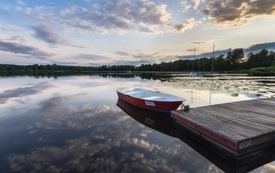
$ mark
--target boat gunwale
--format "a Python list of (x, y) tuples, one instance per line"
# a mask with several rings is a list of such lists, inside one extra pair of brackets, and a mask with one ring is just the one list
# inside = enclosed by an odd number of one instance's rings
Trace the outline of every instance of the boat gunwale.
[[(165, 96), (169, 96), (170, 100), (168, 99), (169, 100), (164, 100), (148, 99), (145, 98), (149, 97), (154, 97), (152, 96), (141, 97), (132, 95), (126, 93), (126, 90), (125, 92), (121, 90), (115, 90), (118, 92), (129, 97), (130, 97), (141, 100), (148, 101), (157, 102), (166, 103), (164, 102), (169, 103), (182, 102), (186, 101), (185, 99), (174, 95), (165, 93), (158, 91), (154, 91), (145, 89), (141, 89), (142, 91), (151, 92), (151, 93), (156, 92), (164, 96), (161, 97), (159, 98), (164, 98), (166, 97), (162, 97)], [(131, 92), (133, 91), (128, 91)]]

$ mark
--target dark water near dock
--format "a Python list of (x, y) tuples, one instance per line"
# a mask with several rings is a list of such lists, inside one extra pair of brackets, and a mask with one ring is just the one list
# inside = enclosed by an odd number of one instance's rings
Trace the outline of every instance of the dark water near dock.
[[(0, 77), (0, 172), (156, 172), (219, 173), (223, 171), (187, 145), (183, 141), (171, 136), (164, 131), (160, 132), (142, 124), (126, 114), (117, 104), (116, 89), (123, 88), (141, 87), (153, 89), (183, 97), (188, 101), (184, 103), (194, 107), (237, 101), (271, 97), (275, 95), (275, 78), (258, 78), (243, 76), (222, 76), (207, 78), (192, 78), (180, 75), (158, 76), (147, 76), (141, 77), (133, 75), (129, 76), (94, 75), (90, 76), (72, 76), (52, 78), (16, 77)], [(267, 173), (275, 171), (275, 162), (270, 162), (251, 172), (254, 173)]]

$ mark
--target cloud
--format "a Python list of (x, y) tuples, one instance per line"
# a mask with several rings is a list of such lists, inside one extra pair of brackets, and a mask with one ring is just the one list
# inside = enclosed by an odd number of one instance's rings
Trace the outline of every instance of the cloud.
[(132, 55), (126, 52), (116, 52), (117, 55), (124, 56), (130, 56)]
[(39, 49), (35, 47), (22, 45), (14, 42), (7, 42), (0, 40), (0, 49), (1, 51), (10, 52), (18, 54), (22, 54), (27, 55), (38, 58), (43, 60), (48, 59), (46, 58), (53, 55), (48, 53), (39, 50)]
[(19, 44), (23, 44), (25, 41), (25, 39), (21, 36), (13, 36), (7, 39), (4, 40), (11, 41), (15, 41), (21, 43)]
[(197, 10), (199, 5), (200, 5), (200, 0), (190, 0), (192, 1), (188, 0), (181, 0), (180, 4), (181, 4), (183, 12), (186, 12), (190, 10), (190, 9)]
[(31, 26), (31, 27), (35, 32), (34, 37), (35, 37), (50, 44), (59, 44), (64, 42), (59, 36), (51, 31), (48, 27), (44, 25), (39, 25), (41, 26)]
[(268, 43), (261, 43), (252, 45), (246, 49), (244, 50), (248, 52), (249, 51), (257, 51), (265, 49), (269, 50), (267, 49), (270, 49), (275, 50), (275, 42), (272, 42)]
[(113, 58), (108, 56), (92, 54), (76, 54), (78, 55), (74, 55), (67, 57), (60, 58), (58, 61), (52, 61), (53, 63), (67, 65), (83, 65), (87, 66), (88, 65), (95, 66), (108, 65), (112, 64), (112, 62)]
[(45, 25), (40, 25), (38, 26), (31, 26), (31, 27), (35, 32), (34, 37), (39, 39), (43, 41), (52, 45), (61, 45), (74, 47), (79, 48), (85, 48), (85, 47), (72, 44), (67, 41), (66, 41), (63, 39), (57, 34), (50, 30), (50, 28)]
[(206, 44), (208, 42), (204, 41), (194, 41), (191, 43), (198, 45), (202, 44)]
[(82, 60), (81, 62), (83, 63), (85, 60), (88, 64), (89, 62), (93, 62), (100, 63), (101, 62), (106, 65), (106, 63), (104, 63), (112, 59), (111, 57), (99, 55), (93, 54), (78, 54), (78, 55), (71, 57), (70, 58), (70, 59), (79, 61)]
[(177, 32), (183, 32), (188, 29), (192, 29), (194, 26), (198, 24), (198, 22), (196, 22), (194, 18), (191, 18), (189, 19), (184, 22), (180, 24), (173, 25), (172, 30), (172, 31)]
[(192, 0), (192, 5), (194, 10), (198, 10), (197, 9), (200, 4), (200, 0)]
[(149, 60), (123, 60), (121, 61), (115, 61), (115, 63), (113, 64), (118, 65), (129, 65), (138, 66), (142, 64), (150, 64), (153, 62)]
[(146, 52), (142, 51), (139, 51), (135, 52), (133, 55), (132, 53), (132, 58), (137, 61), (139, 61), (151, 63), (158, 63), (159, 61), (159, 64), (162, 58), (163, 60), (163, 54), (162, 56), (159, 52), (151, 53)]
[(191, 49), (186, 49), (187, 52), (194, 52), (198, 49), (193, 48), (195, 49), (189, 48)]
[(166, 56), (158, 52), (151, 53), (143, 51), (137, 51), (133, 53), (125, 52), (115, 52), (115, 54), (119, 56), (117, 58), (100, 55), (92, 54), (79, 54), (76, 56), (71, 57), (66, 59), (67, 63), (68, 62), (76, 61), (75, 62), (76, 65), (80, 60), (82, 64), (88, 64), (92, 66), (113, 65), (137, 65), (155, 63), (168, 62), (177, 59), (173, 56)]
[(155, 32), (157, 27), (162, 26), (166, 24), (170, 21), (170, 15), (167, 11), (165, 4), (157, 4), (148, 0), (136, 0), (132, 1), (116, 0), (109, 0), (100, 3), (96, 5), (94, 5), (94, 9), (89, 9), (71, 4), (70, 3), (70, 7), (64, 8), (60, 10), (60, 12), (55, 15), (49, 14), (51, 15), (46, 16), (36, 9), (32, 10), (25, 11), (24, 13), (31, 18), (39, 21), (47, 18), (51, 21), (78, 29), (88, 31), (96, 32), (100, 33), (117, 32), (123, 33), (128, 31), (151, 32)]
[(143, 64), (151, 64), (165, 62), (169, 62), (177, 59), (176, 58), (175, 56), (168, 56), (164, 55), (159, 52), (150, 53), (141, 51), (137, 51), (137, 52), (130, 54), (131, 53), (121, 52), (123, 55), (124, 53), (126, 57), (127, 55), (127, 60), (121, 59), (123, 60), (115, 61), (114, 64), (119, 65), (132, 65), (137, 66)]
[(180, 4), (182, 7), (182, 11), (185, 12), (189, 11), (191, 8), (191, 6), (190, 1), (185, 0), (181, 0)]
[[(275, 50), (275, 42), (271, 42), (269, 43), (261, 43), (252, 45), (247, 48), (244, 48), (245, 55), (246, 54), (255, 51), (263, 50), (264, 49), (271, 50)], [(229, 51), (232, 51), (232, 49), (226, 49), (224, 50), (217, 50), (214, 52), (215, 56), (216, 57), (220, 55), (224, 55), (226, 56)], [(213, 56), (213, 52), (205, 52), (207, 53), (203, 53), (196, 55), (195, 59), (196, 58), (211, 57)], [(194, 55), (186, 55), (184, 56), (177, 56), (177, 58), (184, 59), (193, 59), (194, 57)], [(187, 51), (193, 52), (195, 50), (193, 49), (188, 49)]]
[(250, 14), (250, 16), (259, 15), (264, 15), (262, 14), (270, 15), (275, 14), (275, 1), (273, 0), (250, 0), (249, 7), (247, 13), (248, 17)]
[[(193, 19), (189, 19), (181, 24), (175, 24), (171, 22), (171, 15), (168, 11), (167, 4), (157, 3), (147, 0), (134, 0), (130, 1), (120, 0), (108, 0), (93, 5), (91, 1), (88, 7), (80, 7), (70, 3), (69, 7), (60, 9), (60, 12), (49, 7), (28, 9), (30, 8), (17, 10), (19, 12), (40, 23), (47, 21), (54, 24), (63, 25), (64, 28), (75, 29), (81, 31), (95, 32), (104, 34), (116, 32), (117, 33), (126, 33), (130, 31), (148, 33), (161, 33), (165, 31), (174, 32), (182, 32), (193, 27), (196, 23)], [(50, 32), (44, 28), (39, 27), (35, 27), (36, 35), (39, 38), (50, 43), (58, 43), (58, 39), (55, 34)], [(199, 0), (194, 0), (193, 3), (194, 8), (197, 8), (200, 2)]]
[[(79, 54), (76, 56), (71, 57), (66, 59), (67, 62), (71, 62), (77, 60), (77, 61), (81, 61), (82, 64), (88, 64), (92, 66), (113, 65), (137, 65), (153, 63), (159, 63), (163, 61), (167, 62), (172, 60), (176, 60), (177, 59), (173, 56), (165, 56), (158, 52), (150, 53), (141, 51), (137, 51), (133, 53), (125, 52), (115, 52), (115, 54), (119, 56), (115, 57), (110, 57), (101, 55), (91, 54)], [(77, 64), (77, 62), (74, 63)]]
[[(134, 21), (134, 23), (140, 23), (153, 25), (157, 25), (166, 24), (170, 19), (170, 14), (167, 12), (165, 4), (160, 4), (158, 5), (148, 0), (127, 1), (123, 0), (112, 0), (102, 5), (103, 9), (102, 12), (104, 12), (112, 16), (117, 15), (118, 15), (124, 19)], [(124, 9), (126, 10), (121, 10)]]
[[(204, 58), (204, 57), (208, 57), (208, 58), (213, 56), (213, 52), (205, 52), (207, 53), (202, 53), (195, 56), (195, 59)], [(225, 50), (219, 50), (215, 51), (215, 52), (214, 56), (217, 57), (220, 55), (227, 55), (228, 52), (232, 50), (233, 49), (227, 49)], [(177, 56), (177, 58), (184, 59), (194, 59), (194, 55), (187, 55), (183, 56)], [(192, 52), (190, 51), (194, 51), (194, 49), (190, 49), (189, 51)]]
[(12, 41), (14, 41), (25, 42), (25, 39), (23, 37), (19, 36), (14, 36), (9, 39)]
[(102, 60), (111, 59), (108, 57), (99, 55), (89, 54), (80, 54), (76, 56), (78, 57), (78, 58), (90, 60)]
[(229, 26), (238, 26), (247, 23), (249, 19), (253, 18), (260, 15), (274, 15), (275, 13), (275, 1), (273, 0), (221, 0), (223, 1), (217, 0), (205, 0), (204, 2), (205, 2), (207, 7), (206, 8), (202, 10), (204, 14), (208, 15), (215, 23), (220, 24), (225, 24)]
[(22, 5), (20, 6), (25, 5), (25, 2), (21, 1), (23, 0), (19, 0), (17, 1), (18, 5)]

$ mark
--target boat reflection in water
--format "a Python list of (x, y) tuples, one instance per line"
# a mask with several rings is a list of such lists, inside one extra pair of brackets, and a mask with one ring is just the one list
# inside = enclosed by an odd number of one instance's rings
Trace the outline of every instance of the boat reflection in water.
[(227, 173), (242, 173), (251, 171), (266, 164), (275, 160), (275, 150), (274, 146), (269, 147), (259, 151), (248, 155), (244, 155), (240, 157), (236, 157), (229, 154), (213, 145), (212, 145), (202, 138), (197, 138), (196, 134), (192, 134), (192, 132), (182, 128), (174, 123), (172, 118), (169, 112), (160, 112), (151, 110), (143, 109), (136, 107), (118, 98), (117, 105), (120, 108), (130, 116), (139, 122), (151, 128), (170, 136), (178, 138), (195, 150), (222, 170)]
[(172, 124), (173, 122), (169, 112), (160, 111), (162, 112), (160, 112), (152, 110), (144, 109), (139, 108), (132, 105), (120, 99), (118, 99), (117, 106), (119, 107), (130, 116), (139, 122), (156, 130), (163, 133), (168, 135), (173, 136), (170, 129), (172, 128)]

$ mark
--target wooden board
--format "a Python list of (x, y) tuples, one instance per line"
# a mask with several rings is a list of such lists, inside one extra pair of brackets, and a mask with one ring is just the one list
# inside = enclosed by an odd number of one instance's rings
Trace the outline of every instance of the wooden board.
[(177, 123), (181, 124), (185, 128), (190, 130), (199, 135), (202, 135), (211, 142), (237, 155), (248, 150), (256, 150), (257, 148), (261, 148), (275, 141), (275, 98), (269, 98), (267, 99), (262, 99), (230, 103), (194, 108), (187, 112), (181, 110), (179, 111), (172, 111), (171, 115)]

